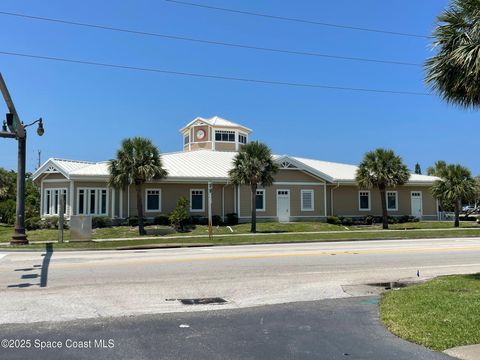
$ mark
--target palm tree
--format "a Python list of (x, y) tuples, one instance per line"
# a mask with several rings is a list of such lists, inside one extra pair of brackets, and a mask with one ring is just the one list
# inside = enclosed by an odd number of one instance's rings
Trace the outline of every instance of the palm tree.
[(427, 174), (430, 176), (437, 176), (439, 177), (441, 173), (445, 168), (447, 166), (446, 162), (442, 160), (437, 160), (434, 165), (427, 168)]
[(256, 233), (256, 194), (259, 184), (263, 187), (273, 185), (274, 177), (278, 170), (278, 165), (274, 162), (270, 148), (266, 145), (257, 141), (253, 141), (243, 145), (239, 152), (235, 157), (233, 163), (233, 167), (229, 172), (229, 176), (232, 183), (236, 185), (249, 185), (251, 189), (251, 232)]
[(433, 196), (440, 200), (445, 200), (454, 204), (455, 219), (454, 224), (455, 227), (459, 227), (459, 214), (462, 201), (468, 201), (473, 200), (477, 192), (477, 184), (475, 180), (472, 176), (470, 170), (458, 164), (449, 164), (444, 167), (441, 170), (437, 175), (441, 178), (435, 181), (432, 187), (432, 192)]
[[(434, 165), (427, 168), (427, 173), (430, 177), (431, 176), (441, 177), (442, 171), (444, 171), (447, 166), (447, 163), (443, 160), (439, 160), (434, 163)], [(438, 194), (437, 198), (439, 202), (439, 208), (441, 212), (449, 211), (453, 211), (454, 209), (454, 202), (451, 201)]]
[(109, 161), (109, 168), (110, 176), (108, 182), (110, 186), (116, 189), (123, 189), (129, 185), (135, 185), (137, 204), (137, 211), (139, 230), (139, 234), (143, 235), (146, 233), (144, 229), (144, 223), (142, 193), (142, 185), (146, 182), (155, 179), (161, 179), (167, 177), (167, 172), (163, 167), (159, 150), (149, 139), (138, 137), (128, 138), (123, 140), (121, 146), (116, 155), (116, 159)]
[(370, 189), (375, 187), (379, 189), (380, 193), (383, 223), (383, 229), (388, 229), (388, 215), (386, 201), (386, 189), (392, 187), (403, 185), (409, 180), (410, 174), (405, 164), (403, 164), (402, 159), (391, 150), (380, 148), (366, 153), (356, 173), (356, 182), (360, 188)]
[(437, 18), (438, 24), (433, 34), (435, 39), (433, 44), (438, 50), (437, 54), (425, 62), (426, 74), (426, 83), (446, 101), (467, 108), (480, 106), (480, 56), (480, 2), (476, 0), (453, 0), (452, 5)]

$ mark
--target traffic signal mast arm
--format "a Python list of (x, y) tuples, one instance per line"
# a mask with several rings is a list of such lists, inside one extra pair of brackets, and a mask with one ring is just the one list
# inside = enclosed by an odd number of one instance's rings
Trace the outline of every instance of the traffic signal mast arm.
[(15, 133), (19, 137), (23, 138), (25, 135), (25, 130), (23, 125), (21, 122), (5, 82), (0, 72), (0, 89), (2, 93), (4, 99), (9, 111), (9, 114), (7, 114), (7, 124), (11, 132)]

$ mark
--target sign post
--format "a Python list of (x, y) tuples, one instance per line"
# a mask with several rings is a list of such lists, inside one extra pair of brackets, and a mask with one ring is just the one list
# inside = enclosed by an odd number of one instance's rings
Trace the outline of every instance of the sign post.
[(60, 204), (59, 215), (59, 222), (58, 226), (59, 230), (59, 237), (58, 242), (63, 244), (64, 240), (64, 221), (65, 203), (64, 199), (63, 190), (59, 190), (59, 195), (60, 199), (59, 206)]
[(209, 241), (212, 241), (212, 183), (210, 182), (208, 182), (208, 227)]

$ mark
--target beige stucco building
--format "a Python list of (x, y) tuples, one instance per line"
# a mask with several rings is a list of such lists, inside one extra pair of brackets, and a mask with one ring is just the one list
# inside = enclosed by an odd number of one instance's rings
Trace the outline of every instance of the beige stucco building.
[[(250, 188), (246, 186), (235, 186), (229, 182), (228, 174), (237, 151), (249, 138), (251, 130), (243, 126), (218, 117), (206, 119), (198, 117), (180, 130), (183, 140), (183, 151), (161, 155), (169, 177), (160, 181), (150, 181), (143, 188), (145, 215), (150, 218), (171, 212), (174, 208), (179, 197), (184, 196), (190, 200), (190, 211), (192, 215), (207, 216), (208, 183), (212, 185), (212, 215), (224, 216), (229, 213), (236, 213), (241, 221), (250, 221), (251, 203)], [(324, 220), (331, 215), (351, 217), (362, 217), (368, 215), (381, 216), (381, 207), (378, 190), (359, 189), (355, 182), (356, 166), (284, 155), (273, 156), (280, 168), (272, 186), (258, 189), (256, 200), (257, 215), (259, 219), (282, 221)], [(91, 162), (50, 158), (32, 176), (41, 189), (41, 216), (58, 215), (60, 198), (64, 194), (66, 216), (84, 214), (121, 219), (136, 216), (136, 196), (133, 186), (120, 190), (107, 187), (108, 162)], [(429, 189), (436, 177), (411, 174), (409, 182), (404, 186), (388, 189), (387, 196), (388, 213), (393, 216), (410, 215), (429, 220), (438, 219), (438, 206)]]

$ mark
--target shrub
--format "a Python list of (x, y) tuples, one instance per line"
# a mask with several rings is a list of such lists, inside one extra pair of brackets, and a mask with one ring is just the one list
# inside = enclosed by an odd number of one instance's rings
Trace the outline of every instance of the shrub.
[(59, 219), (59, 217), (57, 216), (49, 216), (40, 220), (38, 224), (40, 229), (58, 229)]
[(0, 202), (0, 222), (11, 225), (15, 223), (16, 213), (16, 203), (13, 199), (10, 199)]
[(132, 227), (134, 227), (138, 226), (139, 222), (138, 223), (138, 218), (137, 216), (133, 216), (129, 218), (128, 219), (128, 225)]
[(25, 220), (25, 228), (28, 230), (36, 230), (40, 228), (40, 223), (41, 221), (40, 217), (30, 217)]
[(373, 225), (371, 224), (375, 223), (375, 218), (373, 216), (369, 215), (364, 217), (364, 221), (363, 219), (365, 225)]
[(173, 228), (178, 231), (184, 231), (189, 219), (189, 214), (188, 210), (189, 204), (189, 200), (184, 197), (180, 197), (177, 203), (176, 208), (170, 213), (169, 220)]
[(205, 218), (207, 217), (196, 215), (194, 215), (189, 218), (189, 223), (193, 225), (208, 225), (208, 218)]
[(222, 218), (218, 215), (213, 215), (212, 218), (212, 224), (213, 226), (217, 226), (222, 225), (223, 221), (222, 223)]
[(353, 221), (352, 218), (346, 217), (347, 218), (342, 218), (341, 220), (341, 224), (345, 226), (351, 226), (353, 225)]
[(112, 225), (112, 223), (111, 218), (104, 216), (95, 216), (93, 217), (92, 218), (92, 228), (102, 228), (111, 227)]
[(342, 221), (336, 216), (328, 216), (327, 219), (327, 223), (337, 225), (341, 225), (342, 223)]
[(159, 215), (154, 218), (154, 224), (157, 225), (170, 225), (170, 221), (168, 216), (166, 215)]
[(238, 215), (235, 213), (229, 213), (227, 214), (226, 215), (226, 225), (237, 225), (238, 223)]

